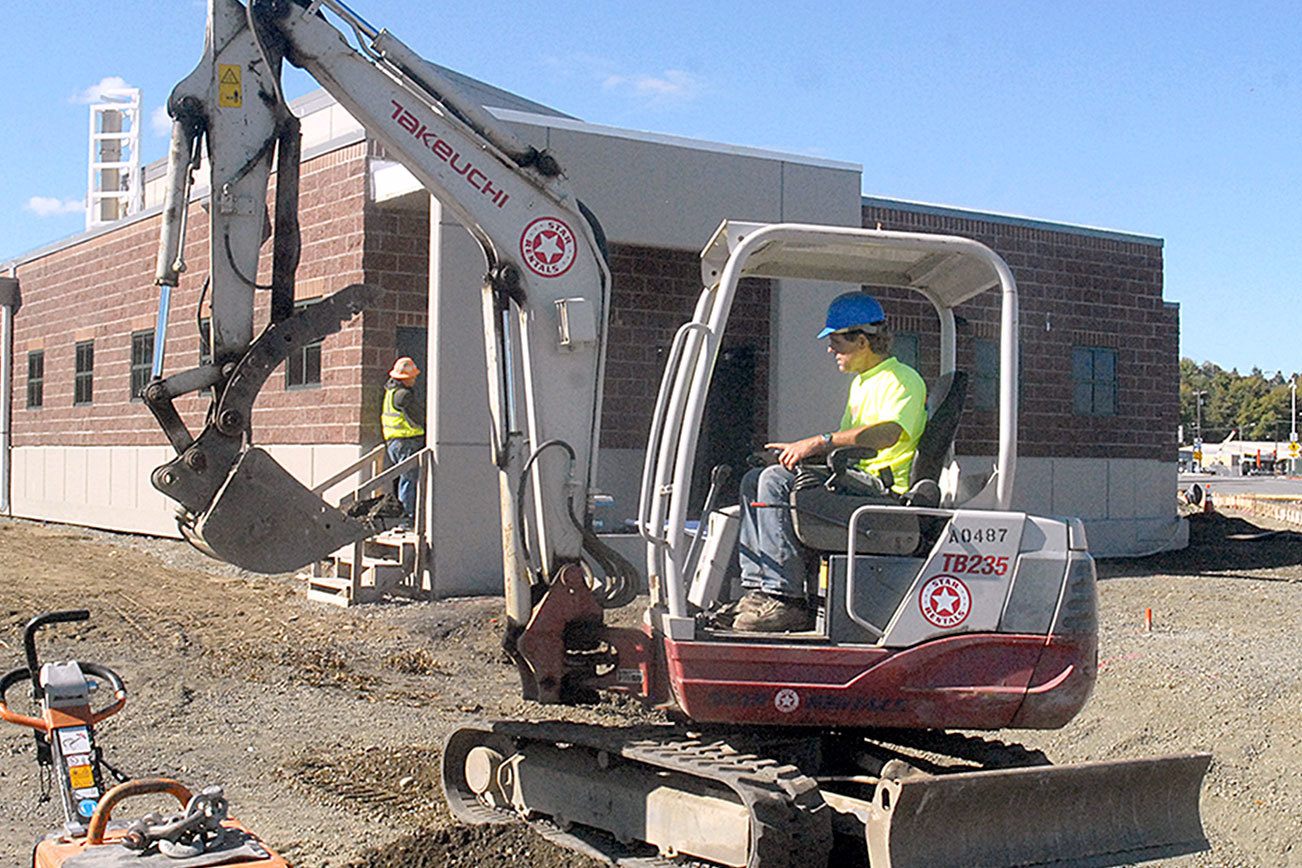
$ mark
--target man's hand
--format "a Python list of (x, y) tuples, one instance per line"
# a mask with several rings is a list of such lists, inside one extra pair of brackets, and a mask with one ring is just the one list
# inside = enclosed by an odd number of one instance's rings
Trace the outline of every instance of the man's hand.
[(825, 448), (824, 439), (820, 436), (813, 436), (789, 443), (779, 442), (765, 444), (766, 449), (777, 450), (779, 463), (789, 470), (794, 470), (798, 463), (803, 459), (821, 454)]

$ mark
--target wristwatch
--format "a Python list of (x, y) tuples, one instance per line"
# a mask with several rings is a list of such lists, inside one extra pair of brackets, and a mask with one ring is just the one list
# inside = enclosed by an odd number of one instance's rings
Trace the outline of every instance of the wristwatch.
[(825, 446), (831, 446), (833, 442), (833, 434), (829, 432), (819, 435), (821, 438)]

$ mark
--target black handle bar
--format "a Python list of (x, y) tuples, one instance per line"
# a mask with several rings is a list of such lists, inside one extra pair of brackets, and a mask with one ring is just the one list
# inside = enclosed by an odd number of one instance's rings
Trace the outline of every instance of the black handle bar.
[(0, 702), (7, 703), (7, 693), (9, 689), (17, 683), (28, 679), (29, 675), (29, 669), (25, 667), (19, 667), (8, 672), (0, 677)]
[(32, 683), (33, 697), (39, 702), (43, 697), (43, 691), (39, 683), (39, 665), (35, 641), (37, 631), (46, 626), (58, 623), (87, 621), (91, 615), (87, 609), (79, 609), (45, 613), (34, 617), (25, 626), (23, 639), (29, 675)]
[(117, 673), (105, 666), (95, 663), (78, 661), (78, 664), (84, 675), (89, 676), (105, 681), (114, 692), (125, 692), (124, 682)]

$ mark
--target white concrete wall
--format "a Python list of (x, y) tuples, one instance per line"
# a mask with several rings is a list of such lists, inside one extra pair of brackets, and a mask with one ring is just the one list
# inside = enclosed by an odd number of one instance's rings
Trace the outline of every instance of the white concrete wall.
[[(119, 531), (178, 537), (174, 518), (176, 505), (150, 485), (150, 472), (174, 456), (168, 446), (24, 446), (13, 449), (12, 516), (76, 524)], [(334, 474), (363, 454), (357, 446), (324, 444), (320, 445), (264, 445), (265, 450), (309, 487)], [(346, 484), (327, 492), (328, 499), (343, 494)]]
[(430, 581), (435, 593), (442, 596), (500, 592), (502, 585), (502, 556), (500, 536), (498, 470), (493, 466), (490, 446), (486, 367), (481, 305), (481, 284), (486, 265), (481, 249), (467, 231), (433, 199), (431, 203), (431, 257), (429, 303), (426, 440), (432, 454), (432, 474), (429, 498)]
[[(1187, 546), (1188, 526), (1176, 513), (1177, 468), (1175, 462), (1135, 459), (1079, 458), (1018, 458), (1012, 508), (1038, 515), (1079, 517), (1084, 521), (1091, 552), (1097, 556), (1136, 556)], [(960, 456), (960, 465), (965, 472), (988, 472), (994, 461), (990, 456)]]

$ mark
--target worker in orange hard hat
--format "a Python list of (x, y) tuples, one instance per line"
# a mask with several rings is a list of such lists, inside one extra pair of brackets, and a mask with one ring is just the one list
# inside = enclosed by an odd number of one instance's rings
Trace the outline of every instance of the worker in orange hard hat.
[[(421, 372), (411, 357), (400, 357), (394, 364), (386, 384), (381, 420), (389, 467), (393, 466), (418, 452), (424, 445), (425, 439), (423, 402), (414, 387)], [(414, 467), (400, 474), (398, 482), (398, 496), (402, 505), (407, 526), (414, 520), (418, 469)]]

